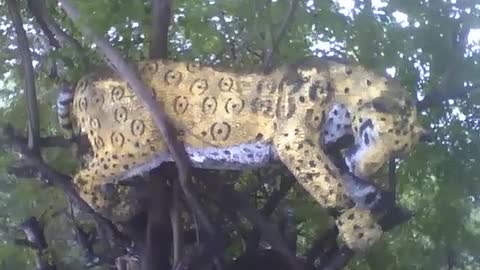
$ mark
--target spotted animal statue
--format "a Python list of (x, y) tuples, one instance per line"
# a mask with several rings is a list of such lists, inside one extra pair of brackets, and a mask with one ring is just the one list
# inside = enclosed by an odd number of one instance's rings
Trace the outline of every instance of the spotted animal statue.
[[(161, 105), (173, 123), (194, 167), (225, 170), (238, 170), (266, 166), (273, 162), (282, 162), (321, 206), (338, 210), (339, 214), (336, 218), (340, 239), (352, 250), (366, 250), (382, 236), (382, 230), (370, 208), (378, 201), (378, 194), (372, 186), (359, 184), (352, 179), (356, 177), (366, 179), (380, 169), (390, 157), (407, 154), (419, 141), (424, 132), (417, 119), (415, 104), (404, 89), (395, 81), (352, 62), (308, 57), (294, 63), (277, 67), (269, 74), (242, 72), (200, 65), (194, 62), (181, 62), (162, 60), (143, 61), (136, 64), (142, 79), (151, 89), (151, 97)], [(61, 91), (57, 101), (59, 118), (63, 127), (74, 130), (74, 134), (85, 134), (92, 147), (92, 157), (74, 177), (74, 183), (82, 197), (97, 211), (108, 218), (120, 220), (131, 213), (133, 204), (128, 198), (129, 189), (120, 183), (125, 179), (146, 172), (172, 159), (147, 109), (136, 97), (128, 84), (112, 71), (105, 69), (86, 76), (79, 80), (73, 90), (67, 88)], [(340, 171), (325, 153), (325, 146), (347, 135), (354, 137), (354, 144), (343, 153), (350, 175)]]

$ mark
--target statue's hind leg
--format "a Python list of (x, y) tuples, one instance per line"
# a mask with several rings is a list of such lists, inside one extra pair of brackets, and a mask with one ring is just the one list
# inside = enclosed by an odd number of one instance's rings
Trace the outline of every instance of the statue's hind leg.
[(350, 249), (355, 250), (366, 250), (381, 237), (382, 231), (369, 210), (354, 207), (353, 203), (347, 195), (345, 185), (338, 170), (323, 151), (319, 143), (319, 132), (305, 126), (298, 125), (298, 121), (292, 121), (281, 128), (274, 139), (274, 145), (281, 161), (286, 165), (296, 178), (299, 183), (309, 192), (322, 207), (340, 209), (340, 215), (336, 221), (339, 231), (339, 236)]
[(115, 181), (111, 181), (103, 178), (90, 167), (86, 167), (78, 172), (74, 177), (73, 180), (74, 185), (82, 199), (95, 211), (106, 218), (116, 221), (125, 221), (137, 212), (138, 203), (133, 195), (133, 188), (125, 185), (121, 185)]
[(149, 151), (140, 153), (123, 149), (113, 149), (97, 148), (94, 150), (93, 157), (74, 177), (74, 183), (81, 197), (96, 211), (108, 218), (119, 221), (124, 220), (136, 212), (138, 206), (138, 202), (134, 191), (135, 189), (124, 180), (120, 183), (119, 179), (127, 179), (132, 176), (147, 172), (161, 164), (165, 159), (165, 154), (157, 154), (156, 151), (163, 153), (163, 147), (158, 151), (158, 146), (155, 148), (144, 147)]

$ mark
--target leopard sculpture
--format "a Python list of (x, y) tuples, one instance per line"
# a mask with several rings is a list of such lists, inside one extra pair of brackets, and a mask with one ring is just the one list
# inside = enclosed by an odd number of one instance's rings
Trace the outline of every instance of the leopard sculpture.
[[(321, 206), (338, 210), (340, 214), (336, 218), (340, 238), (352, 250), (366, 250), (381, 237), (382, 231), (370, 207), (379, 198), (371, 186), (358, 184), (335, 166), (324, 151), (325, 145), (348, 135), (354, 136), (354, 145), (345, 151), (345, 162), (353, 176), (366, 179), (380, 169), (390, 157), (407, 154), (424, 134), (424, 129), (418, 123), (415, 106), (408, 94), (397, 82), (357, 64), (341, 60), (308, 57), (300, 61), (279, 67), (269, 74), (239, 72), (200, 65), (196, 63), (161, 60), (137, 62), (137, 66), (142, 79), (152, 90), (151, 97), (160, 103), (176, 128), (178, 137), (184, 143), (193, 167), (236, 170), (265, 166), (272, 162), (282, 162)], [(149, 113), (124, 81), (111, 70), (103, 70), (84, 77), (77, 82), (74, 91), (68, 88), (61, 91), (57, 101), (60, 122), (64, 128), (74, 127), (75, 133), (86, 134), (93, 149), (92, 159), (74, 177), (74, 182), (82, 197), (97, 211), (108, 218), (120, 220), (130, 214), (134, 205), (128, 198), (129, 189), (121, 184), (123, 180), (150, 170), (172, 159)]]

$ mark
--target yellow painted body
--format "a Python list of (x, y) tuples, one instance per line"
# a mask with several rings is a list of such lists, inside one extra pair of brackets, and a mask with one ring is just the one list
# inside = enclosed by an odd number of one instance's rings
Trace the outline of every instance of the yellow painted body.
[[(382, 232), (375, 219), (368, 210), (357, 209), (347, 195), (340, 173), (323, 151), (321, 127), (329, 120), (326, 116), (333, 104), (340, 103), (346, 106), (352, 117), (352, 131), (358, 141), (363, 137), (358, 132), (366, 118), (374, 121), (378, 136), (375, 140), (375, 145), (362, 152), (369, 157), (368, 162), (357, 161), (354, 171), (357, 175), (368, 176), (376, 172), (389, 158), (393, 152), (408, 152), (418, 140), (419, 135), (415, 109), (404, 90), (382, 76), (351, 63), (343, 63), (310, 58), (297, 63), (280, 67), (268, 75), (253, 73), (240, 73), (200, 66), (194, 63), (165, 61), (149, 61), (137, 63), (144, 82), (152, 88), (152, 95), (162, 106), (176, 127), (179, 138), (188, 147), (199, 149), (210, 147), (221, 149), (257, 142), (272, 146), (278, 157), (295, 176), (300, 184), (324, 207), (331, 207), (341, 210), (343, 214), (338, 218), (341, 237), (350, 248), (358, 250), (366, 249), (379, 239)], [(82, 133), (87, 134), (93, 148), (93, 157), (87, 166), (77, 173), (74, 180), (82, 197), (95, 209), (107, 217), (114, 219), (121, 219), (131, 215), (136, 206), (128, 199), (130, 189), (114, 184), (128, 171), (168, 153), (167, 149), (149, 114), (123, 80), (110, 71), (85, 76), (77, 84), (70, 117)], [(396, 109), (385, 112), (374, 108), (373, 101)], [(397, 113), (397, 107), (401, 108), (402, 113)]]

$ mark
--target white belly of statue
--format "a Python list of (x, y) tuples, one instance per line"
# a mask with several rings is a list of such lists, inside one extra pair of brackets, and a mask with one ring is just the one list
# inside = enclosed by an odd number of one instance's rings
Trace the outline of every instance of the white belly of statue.
[[(278, 156), (270, 143), (266, 143), (254, 142), (255, 143), (241, 144), (224, 148), (210, 147), (198, 148), (186, 147), (186, 151), (191, 161), (193, 167), (206, 169), (229, 170), (241, 170), (262, 167), (273, 161), (278, 160)], [(147, 172), (165, 162), (170, 162), (174, 160), (169, 153), (159, 153), (151, 160), (145, 163), (137, 165), (120, 177), (120, 179), (124, 179)]]

